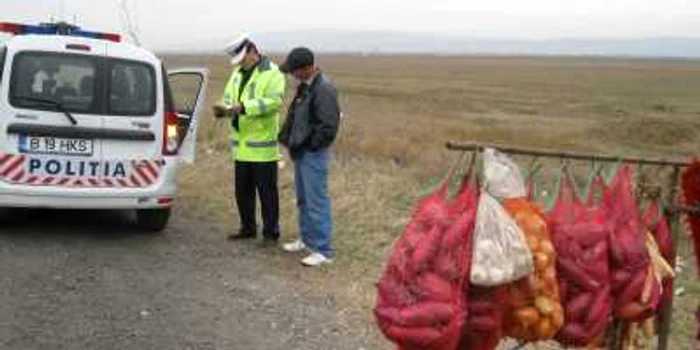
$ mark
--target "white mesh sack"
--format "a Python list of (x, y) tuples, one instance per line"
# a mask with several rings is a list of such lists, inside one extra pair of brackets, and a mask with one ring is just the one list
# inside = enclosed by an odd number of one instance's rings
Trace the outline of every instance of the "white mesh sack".
[(495, 197), (500, 199), (509, 198), (526, 197), (526, 187), (519, 167), (506, 155), (491, 148), (484, 149), (484, 162), (485, 182), (488, 192)]
[(532, 254), (522, 232), (516, 223), (508, 214), (498, 201), (487, 193), (483, 192), (480, 197), (476, 220), (470, 281), (476, 285), (490, 287), (504, 284), (518, 280), (529, 275), (534, 271)]

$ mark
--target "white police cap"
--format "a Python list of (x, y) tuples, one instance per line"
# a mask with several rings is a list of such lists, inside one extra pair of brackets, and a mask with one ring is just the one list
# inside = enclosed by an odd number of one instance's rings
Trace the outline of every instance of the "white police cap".
[(259, 50), (256, 44), (251, 39), (249, 34), (245, 33), (240, 35), (235, 39), (228, 44), (225, 49), (225, 53), (231, 57), (231, 64), (235, 65), (239, 64), (242, 60), (246, 53), (245, 49), (248, 43), (252, 44)]

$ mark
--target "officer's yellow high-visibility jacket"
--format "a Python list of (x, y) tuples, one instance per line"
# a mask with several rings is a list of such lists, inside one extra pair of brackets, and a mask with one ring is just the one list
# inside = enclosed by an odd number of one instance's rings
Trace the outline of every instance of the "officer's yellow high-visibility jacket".
[(242, 104), (245, 113), (238, 116), (238, 131), (230, 124), (230, 135), (232, 156), (235, 161), (263, 162), (276, 161), (280, 159), (280, 152), (277, 140), (280, 126), (280, 111), (283, 101), (285, 86), (284, 76), (279, 70), (278, 66), (266, 57), (262, 57), (245, 86), (239, 91), (240, 86), (243, 76), (240, 65), (234, 70), (226, 86), (224, 94), (224, 101), (225, 105)]

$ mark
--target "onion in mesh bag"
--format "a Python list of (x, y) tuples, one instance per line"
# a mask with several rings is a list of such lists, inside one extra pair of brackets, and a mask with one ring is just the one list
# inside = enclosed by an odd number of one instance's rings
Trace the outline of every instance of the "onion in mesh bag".
[(489, 193), (497, 198), (513, 198), (526, 197), (527, 193), (526, 187), (520, 171), (519, 167), (504, 154), (490, 148), (486, 148), (484, 152), (484, 162), (485, 182)]
[(534, 269), (532, 255), (522, 232), (515, 222), (497, 201), (487, 193), (482, 193), (479, 201), (474, 238), (473, 256), (470, 280), (475, 285), (490, 287), (507, 283), (520, 279), (532, 273)]

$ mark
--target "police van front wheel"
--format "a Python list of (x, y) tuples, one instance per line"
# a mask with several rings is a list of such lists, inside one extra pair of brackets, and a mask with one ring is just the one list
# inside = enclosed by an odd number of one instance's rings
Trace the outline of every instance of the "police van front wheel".
[(150, 232), (161, 232), (167, 226), (171, 213), (171, 208), (161, 208), (159, 209), (138, 209), (136, 213), (137, 215), (137, 224), (139, 228), (143, 231)]

